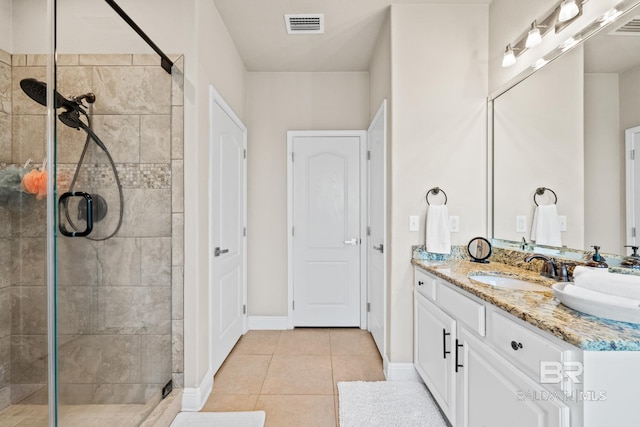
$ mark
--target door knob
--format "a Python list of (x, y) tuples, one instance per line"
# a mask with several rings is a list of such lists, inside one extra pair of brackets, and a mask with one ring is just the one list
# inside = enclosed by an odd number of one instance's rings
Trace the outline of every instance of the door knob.
[(358, 240), (357, 238), (353, 238), (349, 240), (345, 240), (344, 243), (346, 245), (356, 246), (358, 244)]
[(381, 253), (383, 253), (384, 249), (383, 244), (378, 245), (380, 246), (373, 246), (373, 249), (380, 252)]

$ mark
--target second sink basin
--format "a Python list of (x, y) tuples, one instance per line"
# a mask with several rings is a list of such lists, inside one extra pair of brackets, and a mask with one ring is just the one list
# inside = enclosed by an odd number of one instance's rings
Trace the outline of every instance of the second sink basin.
[(540, 292), (545, 291), (551, 291), (548, 287), (512, 277), (496, 276), (480, 274), (470, 275), (469, 279), (485, 284), (502, 288), (508, 288), (517, 290), (534, 291)]

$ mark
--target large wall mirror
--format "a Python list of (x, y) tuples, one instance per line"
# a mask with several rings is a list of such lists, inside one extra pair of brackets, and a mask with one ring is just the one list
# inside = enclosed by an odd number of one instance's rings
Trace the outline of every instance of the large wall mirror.
[[(634, 241), (627, 218), (627, 201), (632, 212), (633, 197), (627, 197), (627, 159), (630, 155), (625, 147), (625, 130), (640, 126), (640, 6), (636, 6), (579, 45), (569, 50), (492, 100), (493, 112), (493, 239), (521, 242), (531, 242), (531, 225), (536, 204), (556, 203), (559, 216), (564, 219), (561, 245), (571, 249), (588, 250), (594, 245), (600, 246), (602, 252), (623, 255), (631, 253), (623, 246), (640, 241), (640, 236)], [(640, 204), (640, 188), (635, 188), (636, 204)], [(538, 187), (553, 190), (537, 194)], [(640, 129), (635, 143), (640, 144)], [(640, 177), (640, 168), (635, 176)]]

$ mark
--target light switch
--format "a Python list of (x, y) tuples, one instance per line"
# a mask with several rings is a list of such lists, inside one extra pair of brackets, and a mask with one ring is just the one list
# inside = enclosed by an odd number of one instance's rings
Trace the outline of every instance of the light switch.
[(409, 231), (413, 232), (418, 231), (419, 231), (419, 216), (416, 216), (413, 215), (409, 216)]
[(459, 232), (459, 216), (449, 216), (450, 230), (450, 232)]
[(527, 231), (527, 217), (523, 215), (520, 215), (516, 216), (516, 232), (523, 232), (523, 233)]
[(561, 215), (558, 216), (558, 217), (560, 224), (560, 231), (567, 231), (567, 216)]

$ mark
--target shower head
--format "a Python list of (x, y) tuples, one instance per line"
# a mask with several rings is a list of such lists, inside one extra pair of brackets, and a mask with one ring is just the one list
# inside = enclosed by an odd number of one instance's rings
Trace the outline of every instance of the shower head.
[[(30, 97), (33, 100), (46, 107), (46, 96), (47, 88), (46, 83), (37, 80), (33, 78), (25, 78), (20, 81), (20, 86), (26, 95)], [(76, 105), (74, 102), (67, 99), (61, 95), (56, 91), (54, 91), (55, 103), (56, 108), (64, 108), (68, 110), (76, 109)]]

